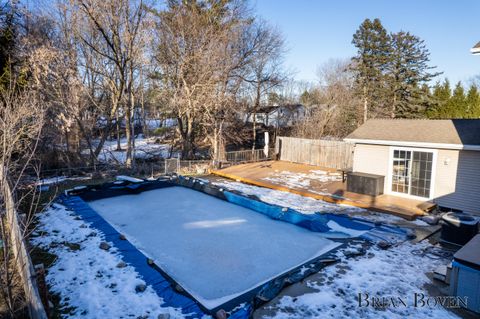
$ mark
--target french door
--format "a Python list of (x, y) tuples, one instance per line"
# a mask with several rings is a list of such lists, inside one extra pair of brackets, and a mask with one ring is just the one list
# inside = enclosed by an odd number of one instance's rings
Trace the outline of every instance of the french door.
[(419, 197), (429, 198), (430, 196), (432, 175), (433, 159), (433, 152), (398, 149), (393, 149), (393, 166), (391, 183), (392, 192), (401, 193)]

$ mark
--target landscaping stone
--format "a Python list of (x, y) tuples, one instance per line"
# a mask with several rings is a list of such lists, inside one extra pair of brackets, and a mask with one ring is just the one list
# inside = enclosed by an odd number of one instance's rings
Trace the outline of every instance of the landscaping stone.
[(104, 250), (108, 251), (111, 247), (107, 242), (101, 242), (99, 246), (99, 248)]
[(227, 317), (227, 312), (226, 314), (225, 310), (221, 309), (216, 312), (215, 317), (217, 319), (226, 319)]
[(144, 292), (146, 289), (147, 288), (145, 284), (138, 284), (135, 288), (135, 290), (137, 293)]
[(157, 319), (170, 319), (170, 314), (168, 313), (161, 313), (163, 314), (159, 314), (157, 317)]
[(392, 246), (391, 245), (391, 244), (387, 242), (382, 240), (383, 241), (379, 241), (377, 244), (378, 247), (382, 249), (387, 249)]
[(116, 266), (118, 268), (123, 268), (127, 266), (127, 265), (124, 261), (120, 261)]

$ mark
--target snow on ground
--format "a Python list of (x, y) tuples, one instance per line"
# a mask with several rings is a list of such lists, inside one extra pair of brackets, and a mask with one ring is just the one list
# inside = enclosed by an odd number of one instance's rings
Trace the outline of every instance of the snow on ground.
[[(428, 294), (423, 286), (431, 282), (425, 274), (432, 271), (439, 265), (447, 264), (446, 260), (432, 259), (425, 256), (413, 255), (411, 251), (433, 246), (427, 242), (415, 244), (404, 242), (387, 250), (383, 250), (373, 247), (367, 252), (367, 256), (348, 260), (344, 255), (338, 254), (342, 261), (319, 272), (327, 279), (323, 282), (311, 282), (307, 281), (307, 285), (319, 291), (295, 297), (284, 296), (279, 303), (271, 307), (274, 315), (269, 318), (289, 319), (300, 318), (430, 318), (459, 318), (440, 306), (434, 307), (413, 307), (414, 293)], [(227, 189), (236, 190), (246, 195), (255, 195), (265, 202), (295, 209), (303, 213), (326, 212), (366, 213), (368, 211), (354, 207), (336, 205), (286, 192), (258, 187), (230, 181), (218, 181), (212, 183)], [(367, 307), (358, 307), (358, 293), (367, 293), (371, 296), (382, 297), (403, 297), (407, 303), (407, 307), (391, 307), (384, 310)], [(372, 212), (358, 217), (370, 220), (391, 223), (398, 222), (401, 218), (394, 216)], [(420, 221), (413, 223), (417, 226), (427, 224)]]
[(53, 176), (55, 177), (51, 177), (38, 180), (32, 183), (36, 186), (36, 187), (42, 191), (47, 191), (50, 187), (51, 186), (56, 185), (62, 183), (66, 181), (75, 181), (88, 180), (92, 178), (89, 176), (65, 177), (67, 176)]
[(324, 183), (324, 182), (341, 181), (341, 174), (337, 173), (332, 173), (327, 171), (321, 170), (312, 170), (308, 173), (299, 173), (287, 171), (276, 172), (272, 175), (261, 179), (274, 183), (285, 185), (290, 188), (309, 188), (312, 180)]
[[(429, 243), (412, 244), (407, 242), (387, 250), (372, 248), (367, 252), (372, 255), (354, 259), (355, 260), (343, 258), (341, 262), (333, 266), (327, 267), (322, 271), (322, 279), (317, 282), (310, 281), (306, 284), (317, 291), (296, 297), (285, 296), (281, 298), (278, 303), (271, 307), (274, 314), (266, 318), (287, 319), (304, 318), (387, 318), (392, 319), (399, 318), (459, 318), (439, 305), (423, 306), (419, 300), (415, 308), (415, 293), (419, 294), (417, 301), (421, 298), (421, 294), (425, 295), (424, 302), (429, 295), (424, 286), (431, 281), (424, 273), (431, 271), (437, 266), (445, 263), (445, 260), (437, 260), (412, 254), (412, 251), (427, 247)], [(366, 306), (365, 294), (368, 294), (371, 302), (371, 297), (392, 298), (396, 303), (396, 307), (391, 304), (382, 309)], [(359, 308), (358, 294), (362, 292), (362, 306)], [(399, 296), (405, 302), (406, 307), (398, 300)]]
[[(325, 268), (305, 283), (317, 291), (296, 297), (284, 296), (271, 306), (270, 318), (408, 318), (458, 318), (440, 306), (424, 307), (417, 307), (413, 305), (415, 293), (428, 294), (424, 286), (431, 282), (426, 275), (439, 265), (446, 264), (446, 260), (430, 258), (424, 255), (412, 254), (412, 251), (432, 247), (426, 242), (414, 244), (405, 242), (386, 250), (382, 250), (375, 247), (370, 248), (365, 256), (353, 258), (347, 258), (339, 252), (337, 256), (342, 260), (338, 263)], [(65, 307), (71, 306), (75, 307), (69, 318), (88, 318), (90, 313), (99, 318), (120, 318), (144, 316), (154, 318), (160, 313), (168, 313), (173, 317), (182, 317), (177, 309), (161, 308), (162, 301), (149, 286), (143, 293), (135, 293), (135, 287), (144, 282), (132, 267), (119, 268), (115, 266), (121, 261), (121, 257), (114, 247), (107, 252), (98, 248), (103, 238), (102, 233), (94, 229), (60, 205), (55, 205), (39, 216), (38, 230), (47, 232), (46, 236), (33, 238), (32, 242), (55, 254), (58, 258), (52, 267), (48, 270), (47, 279), (52, 291), (59, 294)], [(224, 188), (239, 191), (247, 195), (255, 195), (266, 202), (292, 208), (304, 213), (327, 212), (365, 213), (366, 211), (355, 207), (341, 206), (289, 193), (257, 187), (229, 181), (212, 182)], [(368, 293), (370, 297), (399, 297), (407, 303), (407, 307), (402, 306), (379, 309), (370, 306), (358, 307), (358, 293)], [(367, 219), (379, 219), (384, 222), (396, 221), (398, 217), (368, 212)], [(66, 245), (65, 242), (80, 244), (79, 249)], [(202, 223), (192, 225), (205, 227), (207, 220)]]
[[(141, 135), (135, 139), (135, 158), (148, 159), (148, 158), (159, 157), (167, 158), (170, 154), (170, 146), (167, 144), (161, 144), (155, 143), (156, 137), (146, 138)], [(122, 150), (117, 152), (117, 140), (109, 140), (105, 141), (103, 148), (98, 157), (100, 161), (107, 162), (113, 162), (124, 163), (126, 160), (126, 154), (127, 142), (126, 138), (122, 138), (120, 142)]]
[(254, 195), (264, 202), (294, 209), (307, 214), (312, 214), (316, 212), (331, 212), (354, 211), (360, 211), (360, 208), (350, 206), (334, 204), (308, 197), (297, 195), (292, 193), (275, 190), (226, 180), (218, 181), (214, 181), (213, 184), (224, 188), (238, 191), (246, 195)]
[[(171, 318), (184, 318), (179, 310), (169, 307), (161, 307), (163, 302), (149, 285), (145, 291), (137, 293), (136, 286), (145, 284), (133, 267), (128, 266), (121, 268), (116, 267), (122, 260), (118, 251), (113, 247), (108, 251), (98, 248), (104, 237), (100, 231), (91, 228), (88, 223), (81, 220), (61, 205), (55, 204), (39, 215), (39, 223), (36, 232), (38, 236), (32, 238), (31, 242), (57, 256), (55, 263), (47, 271), (47, 281), (52, 292), (60, 295), (63, 308), (68, 312), (64, 318), (157, 318), (159, 314), (168, 313)], [(67, 311), (69, 307), (75, 307), (71, 312)]]
[[(238, 191), (246, 195), (254, 195), (264, 202), (294, 209), (302, 213), (309, 214), (313, 214), (317, 212), (324, 213), (344, 213), (352, 215), (356, 217), (368, 220), (373, 222), (394, 223), (406, 220), (392, 215), (373, 212), (360, 208), (352, 206), (329, 203), (324, 201), (287, 192), (280, 191), (226, 180), (220, 180), (211, 182), (215, 185), (229, 189)], [(421, 221), (420, 220), (417, 224), (427, 224)]]

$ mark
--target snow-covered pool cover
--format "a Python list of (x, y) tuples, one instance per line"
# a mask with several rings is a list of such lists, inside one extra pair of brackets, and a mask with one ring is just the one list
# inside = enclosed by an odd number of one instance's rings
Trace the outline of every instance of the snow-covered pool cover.
[(114, 197), (89, 202), (89, 205), (147, 255), (155, 260), (156, 264), (176, 281), (208, 309), (213, 309), (234, 298), (260, 285), (337, 247), (339, 244), (324, 238), (319, 234), (291, 224), (273, 220), (266, 216), (251, 210), (187, 188), (177, 186), (143, 192), (139, 194)]

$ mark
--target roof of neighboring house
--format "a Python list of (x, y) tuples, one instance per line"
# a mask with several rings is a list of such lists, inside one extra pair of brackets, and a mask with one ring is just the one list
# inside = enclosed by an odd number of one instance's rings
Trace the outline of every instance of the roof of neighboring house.
[(369, 144), (398, 145), (454, 149), (465, 149), (480, 150), (480, 119), (460, 119), (438, 120), (400, 119), (371, 119), (357, 129), (345, 138), (346, 141)]
[(480, 42), (478, 42), (470, 51), (475, 54), (480, 54)]

